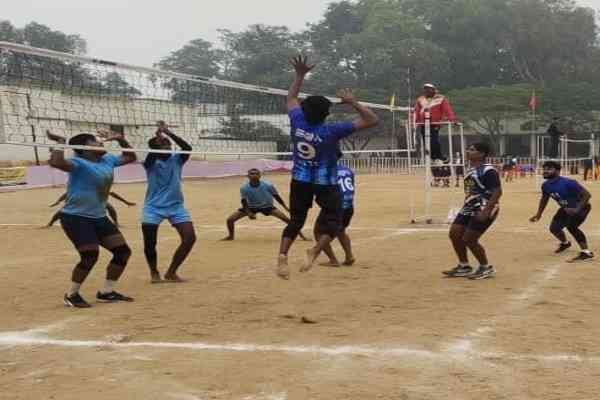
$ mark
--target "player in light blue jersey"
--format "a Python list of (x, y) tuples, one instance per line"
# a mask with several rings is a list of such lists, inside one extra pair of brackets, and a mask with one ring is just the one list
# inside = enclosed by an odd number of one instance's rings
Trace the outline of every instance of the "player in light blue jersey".
[(559, 246), (555, 253), (561, 253), (571, 247), (571, 243), (567, 239), (564, 231), (565, 227), (576, 240), (581, 250), (578, 256), (570, 260), (570, 262), (584, 261), (593, 259), (594, 255), (589, 249), (586, 236), (580, 228), (587, 218), (591, 210), (591, 194), (583, 186), (573, 179), (560, 176), (561, 164), (555, 161), (548, 161), (543, 164), (543, 176), (546, 181), (542, 186), (542, 195), (536, 215), (530, 218), (531, 223), (539, 221), (545, 209), (550, 198), (554, 199), (560, 207), (553, 218), (549, 230), (560, 241)]
[[(274, 216), (287, 224), (290, 222), (289, 218), (274, 206), (273, 200), (276, 200), (289, 213), (289, 209), (277, 191), (273, 184), (265, 180), (261, 180), (261, 173), (257, 168), (253, 168), (248, 171), (248, 182), (243, 185), (240, 189), (241, 201), (242, 207), (229, 216), (226, 223), (229, 235), (222, 239), (224, 241), (233, 241), (235, 234), (235, 222), (243, 218), (247, 217), (252, 220), (256, 220), (256, 214), (260, 213), (266, 216)], [(307, 240), (300, 231), (299, 235), (303, 240)]]
[[(150, 269), (151, 283), (170, 282), (185, 282), (177, 273), (178, 269), (188, 256), (196, 240), (195, 230), (190, 216), (184, 205), (184, 199), (181, 187), (182, 173), (183, 166), (188, 160), (190, 156), (186, 154), (149, 153), (143, 164), (146, 173), (148, 183), (142, 217), (142, 229), (144, 240), (144, 253)], [(156, 250), (158, 227), (166, 218), (176, 230), (181, 238), (181, 243), (173, 255), (172, 260), (162, 280), (157, 265), (157, 254)], [(191, 151), (192, 147), (184, 140), (170, 131), (164, 121), (159, 121), (156, 136), (148, 141), (150, 149), (167, 150), (172, 150), (170, 139), (178, 145), (183, 151)]]
[[(114, 168), (136, 161), (136, 154), (125, 149), (131, 147), (122, 134), (101, 129), (97, 135), (104, 141), (116, 141), (124, 149), (121, 156), (109, 154), (102, 150), (75, 149), (75, 157), (65, 160), (63, 149), (54, 149), (51, 154), (50, 166), (69, 173), (66, 201), (60, 215), (61, 226), (79, 254), (80, 260), (72, 272), (70, 290), (65, 295), (63, 300), (66, 306), (81, 308), (91, 307), (79, 293), (81, 286), (98, 260), (100, 245), (110, 251), (113, 256), (108, 266), (104, 288), (96, 293), (97, 300), (106, 302), (133, 301), (131, 297), (120, 294), (113, 289), (128, 263), (131, 251), (119, 229), (106, 217), (106, 206), (113, 180)], [(79, 134), (69, 139), (69, 145), (102, 147), (103, 143), (92, 134)], [(47, 131), (48, 139), (64, 145), (66, 139)]]
[(290, 197), (291, 221), (283, 232), (277, 263), (277, 276), (288, 280), (290, 274), (287, 259), (288, 251), (304, 225), (308, 212), (315, 200), (322, 210), (323, 216), (319, 230), (323, 233), (315, 246), (307, 251), (306, 260), (301, 272), (308, 271), (312, 266), (318, 253), (340, 233), (340, 217), (339, 192), (337, 186), (337, 160), (336, 155), (339, 141), (357, 131), (375, 126), (378, 122), (378, 117), (368, 108), (358, 103), (350, 90), (342, 90), (337, 93), (342, 103), (350, 105), (360, 116), (352, 121), (340, 123), (325, 123), (332, 103), (324, 96), (309, 96), (301, 102), (298, 97), (305, 77), (315, 66), (308, 64), (306, 57), (299, 56), (290, 61), (295, 69), (295, 78), (289, 89), (287, 97), (287, 107), (291, 125), (291, 137), (293, 148), (293, 164)]
[[(342, 221), (341, 230), (337, 237), (345, 253), (345, 261), (341, 264), (338, 260), (329, 243), (323, 248), (323, 252), (329, 257), (329, 262), (320, 264), (326, 266), (339, 267), (340, 265), (350, 266), (355, 263), (355, 258), (352, 251), (351, 240), (347, 233), (347, 229), (350, 224), (354, 214), (355, 179), (353, 170), (341, 164), (338, 167), (338, 186), (341, 197)], [(319, 230), (320, 224), (318, 219), (322, 218), (322, 214), (320, 214), (315, 224), (314, 231), (315, 239), (318, 240), (322, 233)], [(338, 154), (338, 159), (342, 158), (342, 153), (340, 150)]]

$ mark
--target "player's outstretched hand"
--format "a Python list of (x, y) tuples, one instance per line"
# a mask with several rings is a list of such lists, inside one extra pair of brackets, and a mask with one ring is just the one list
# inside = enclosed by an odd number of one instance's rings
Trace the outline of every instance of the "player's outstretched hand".
[(57, 143), (63, 144), (66, 143), (66, 139), (63, 137), (59, 135), (53, 134), (50, 130), (46, 130), (46, 134), (48, 138), (49, 139)]
[(309, 73), (315, 66), (315, 64), (310, 65), (307, 61), (307, 57), (306, 56), (298, 55), (290, 60), (290, 63), (294, 68), (297, 74), (303, 76)]
[(104, 142), (124, 139), (124, 137), (123, 133), (116, 132), (106, 129), (98, 129), (97, 132), (98, 137), (100, 137)]
[(356, 102), (356, 99), (351, 89), (347, 88), (343, 88), (345, 89), (339, 89), (336, 94), (343, 104), (352, 104)]

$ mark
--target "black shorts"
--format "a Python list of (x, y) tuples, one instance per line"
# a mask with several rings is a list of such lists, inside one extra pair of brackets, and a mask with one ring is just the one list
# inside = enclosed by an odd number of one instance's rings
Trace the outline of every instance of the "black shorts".
[(464, 168), (461, 166), (456, 166), (455, 169), (455, 175), (458, 176), (464, 176)]
[(312, 208), (314, 198), (321, 209), (326, 210), (339, 210), (341, 207), (341, 199), (338, 186), (336, 185), (320, 185), (292, 180), (290, 190), (290, 209), (293, 213), (295, 209), (304, 211)]
[[(276, 207), (265, 207), (261, 208), (248, 208), (248, 210), (255, 214), (260, 213), (261, 213), (266, 216), (270, 216), (275, 208)], [(238, 211), (245, 213), (245, 210), (242, 208), (241, 207)]]
[(485, 221), (478, 221), (474, 216), (470, 215), (466, 215), (459, 213), (453, 222), (453, 224), (465, 226), (467, 229), (475, 231), (482, 233), (486, 232), (489, 228), (496, 220), (499, 212), (497, 211), (492, 217)]
[(350, 224), (353, 217), (354, 212), (354, 208), (350, 207), (342, 210), (342, 225), (343, 229), (346, 229)]
[(312, 206), (314, 198), (321, 209), (319, 216), (316, 223), (319, 231), (328, 234), (332, 236), (336, 236), (341, 228), (342, 219), (341, 198), (338, 185), (320, 185), (292, 180), (290, 190), (290, 212), (292, 220), (305, 218), (307, 212)]
[(99, 218), (90, 218), (69, 214), (61, 213), (60, 218), (61, 225), (65, 233), (77, 249), (85, 245), (100, 245), (104, 238), (115, 235), (120, 233), (119, 229), (107, 217)]
[(588, 215), (591, 210), (591, 206), (589, 203), (580, 213), (572, 216), (567, 214), (565, 210), (561, 208), (556, 213), (552, 220), (550, 227), (551, 230), (561, 230), (565, 228), (578, 228), (586, 220)]

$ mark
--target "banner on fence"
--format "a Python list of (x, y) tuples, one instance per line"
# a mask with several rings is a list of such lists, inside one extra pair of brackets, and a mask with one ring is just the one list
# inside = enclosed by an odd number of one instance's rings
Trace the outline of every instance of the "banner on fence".
[(0, 168), (0, 186), (9, 186), (26, 184), (26, 167), (13, 167), (9, 168)]

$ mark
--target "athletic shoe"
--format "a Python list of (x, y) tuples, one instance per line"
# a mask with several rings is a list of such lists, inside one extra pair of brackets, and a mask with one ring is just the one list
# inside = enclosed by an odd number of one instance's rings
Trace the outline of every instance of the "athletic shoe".
[(490, 278), (494, 277), (496, 272), (494, 267), (490, 265), (486, 267), (480, 266), (477, 270), (473, 275), (469, 276), (469, 279), (474, 280), (478, 280)]
[(557, 254), (562, 252), (571, 247), (571, 242), (566, 242), (568, 243), (560, 243), (559, 247), (555, 250), (556, 255)]
[(91, 306), (90, 304), (85, 301), (79, 293), (76, 293), (69, 296), (66, 293), (63, 300), (66, 306), (77, 308), (90, 308)]
[(449, 277), (465, 277), (471, 275), (473, 272), (473, 268), (470, 266), (463, 266), (459, 265), (454, 268), (451, 270), (441, 272)]
[(97, 300), (104, 302), (116, 302), (120, 301), (127, 302), (133, 302), (134, 300), (133, 298), (123, 295), (115, 291), (113, 291), (109, 293), (104, 293), (98, 292), (96, 296)]
[(594, 258), (594, 254), (592, 253), (580, 252), (579, 255), (572, 259), (567, 262), (571, 262), (569, 263), (584, 261), (590, 260)]

